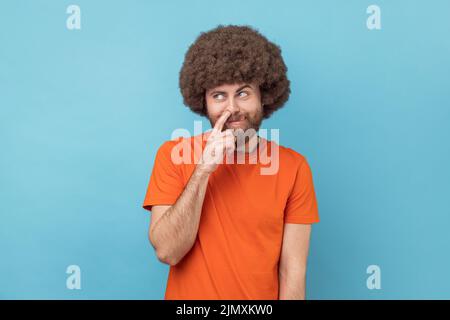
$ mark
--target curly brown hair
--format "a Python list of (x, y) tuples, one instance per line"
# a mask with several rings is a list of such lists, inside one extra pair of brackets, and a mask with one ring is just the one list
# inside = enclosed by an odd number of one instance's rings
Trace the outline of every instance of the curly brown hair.
[(205, 94), (206, 90), (225, 84), (244, 83), (255, 83), (259, 85), (263, 107), (263, 118), (268, 118), (275, 111), (281, 108), (289, 98), (290, 92), (290, 82), (287, 77), (287, 68), (281, 55), (281, 48), (270, 41), (258, 31), (249, 26), (225, 25), (220, 25), (207, 32), (202, 32), (188, 50), (185, 55), (185, 59), (179, 74), (179, 84), (184, 104), (196, 113), (206, 116)]

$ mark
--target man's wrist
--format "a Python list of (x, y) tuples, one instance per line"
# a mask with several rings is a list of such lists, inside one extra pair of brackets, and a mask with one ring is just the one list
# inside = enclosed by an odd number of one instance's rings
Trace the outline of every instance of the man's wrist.
[(194, 171), (194, 174), (200, 177), (203, 177), (208, 178), (211, 173), (212, 172), (208, 170), (200, 164), (197, 164), (197, 165)]

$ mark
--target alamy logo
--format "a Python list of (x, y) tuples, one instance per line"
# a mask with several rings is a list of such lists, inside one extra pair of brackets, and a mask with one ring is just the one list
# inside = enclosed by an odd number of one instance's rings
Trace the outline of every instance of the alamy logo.
[(377, 265), (369, 265), (366, 270), (367, 274), (371, 274), (370, 275), (367, 279), (366, 284), (368, 289), (371, 290), (377, 289), (381, 289), (381, 270), (379, 266)]
[(369, 30), (380, 30), (381, 28), (381, 10), (379, 6), (375, 5), (371, 5), (367, 7), (366, 13), (371, 15), (367, 18), (366, 23), (366, 25)]
[[(271, 141), (267, 141), (268, 134), (267, 129), (261, 129), (257, 132), (252, 128), (245, 130), (239, 128), (232, 131), (235, 137), (236, 153), (236, 161), (234, 154), (228, 153), (222, 155), (220, 154), (216, 163), (223, 164), (255, 164), (259, 162), (262, 165), (260, 169), (261, 175), (273, 175), (277, 173), (279, 168), (279, 129), (270, 129), (270, 135)], [(195, 141), (193, 149), (189, 139), (182, 139), (172, 148), (171, 157), (171, 161), (175, 164), (198, 164), (202, 156), (202, 142), (207, 140), (208, 133), (202, 135), (202, 121), (194, 121), (194, 136), (202, 136), (202, 141)], [(179, 128), (172, 131), (171, 140), (175, 140), (180, 137), (190, 138), (190, 133), (187, 129)], [(245, 151), (255, 150), (259, 143), (258, 151), (246, 160)], [(270, 153), (268, 146), (270, 142)]]
[(69, 5), (66, 10), (66, 13), (71, 15), (67, 18), (66, 23), (66, 25), (67, 29), (72, 30), (77, 30), (81, 29), (81, 10), (79, 6), (77, 5)]
[(81, 270), (79, 266), (77, 265), (69, 265), (66, 270), (66, 273), (71, 275), (67, 278), (66, 283), (66, 285), (67, 289), (72, 290), (77, 289), (75, 290), (80, 290), (81, 288)]

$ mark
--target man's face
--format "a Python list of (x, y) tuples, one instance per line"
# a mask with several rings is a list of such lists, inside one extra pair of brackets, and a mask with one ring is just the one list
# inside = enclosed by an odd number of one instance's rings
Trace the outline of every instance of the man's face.
[(262, 121), (263, 116), (263, 112), (259, 87), (258, 85), (247, 83), (242, 83), (238, 84), (226, 84), (210, 89), (206, 90), (207, 116), (213, 128), (214, 125), (223, 112), (228, 109), (232, 113), (222, 129), (241, 129), (245, 130), (252, 128), (256, 131), (258, 131)]

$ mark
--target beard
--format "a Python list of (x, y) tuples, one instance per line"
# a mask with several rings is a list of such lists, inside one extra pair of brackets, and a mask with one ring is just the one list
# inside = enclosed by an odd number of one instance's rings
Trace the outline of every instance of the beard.
[[(222, 131), (229, 129), (232, 130), (235, 135), (235, 145), (237, 151), (242, 152), (245, 149), (245, 145), (247, 145), (252, 137), (258, 137), (258, 132), (263, 119), (263, 114), (262, 110), (259, 110), (254, 113), (239, 113), (231, 115), (227, 120), (223, 127)], [(213, 119), (208, 115), (208, 116), (212, 129), (220, 116), (220, 115)], [(237, 136), (243, 136), (243, 140)], [(258, 140), (256, 140), (256, 144), (260, 145), (259, 144)], [(240, 140), (243, 144), (239, 143)]]
[[(251, 113), (239, 113), (231, 115), (227, 120), (222, 130), (230, 129), (234, 130), (238, 129), (242, 129), (244, 132), (250, 129), (254, 129), (257, 133), (262, 123), (263, 118), (263, 114), (262, 110), (259, 110), (254, 113), (250, 114)], [(214, 127), (220, 115), (213, 119), (209, 114), (208, 119), (210, 122), (212, 128)], [(237, 121), (239, 122), (232, 122)]]

